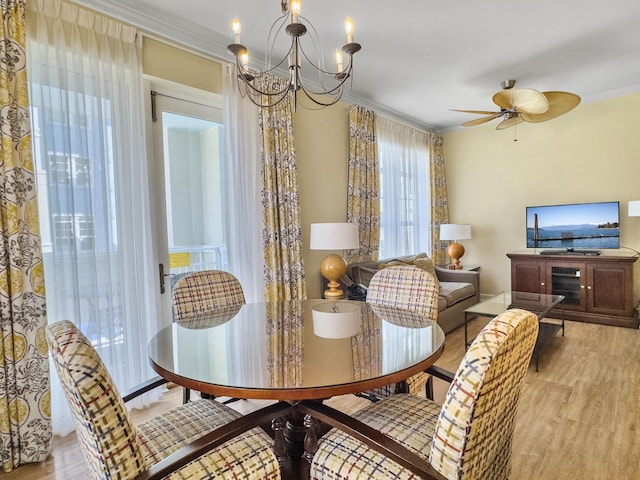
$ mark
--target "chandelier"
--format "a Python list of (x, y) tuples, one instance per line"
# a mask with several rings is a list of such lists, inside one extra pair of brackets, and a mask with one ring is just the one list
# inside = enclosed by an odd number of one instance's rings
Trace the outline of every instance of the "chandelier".
[[(240, 43), (241, 23), (236, 17), (231, 24), (234, 35), (234, 43), (227, 46), (227, 50), (235, 56), (237, 69), (237, 82), (241, 95), (247, 97), (257, 106), (267, 108), (275, 106), (287, 98), (291, 91), (293, 98), (293, 107), (295, 112), (297, 105), (297, 93), (302, 92), (314, 103), (322, 107), (333, 105), (342, 97), (344, 85), (351, 76), (353, 63), (353, 55), (361, 49), (361, 45), (353, 42), (353, 21), (349, 18), (345, 19), (346, 44), (335, 51), (335, 72), (325, 69), (318, 35), (312, 24), (301, 14), (301, 0), (281, 0), (283, 14), (272, 24), (269, 34), (265, 59), (265, 69), (261, 71), (249, 68), (249, 56), (247, 48)], [(286, 55), (275, 64), (272, 57), (276, 42), (283, 29), (291, 38), (291, 45)], [(285, 85), (281, 87), (275, 86), (267, 80), (267, 75), (284, 66), (287, 61), (289, 77)], [(303, 59), (318, 76), (319, 89), (313, 89), (306, 85), (302, 77)], [(310, 41), (315, 51), (310, 55), (303, 49), (301, 38), (309, 32)], [(343, 51), (349, 57), (345, 66)]]

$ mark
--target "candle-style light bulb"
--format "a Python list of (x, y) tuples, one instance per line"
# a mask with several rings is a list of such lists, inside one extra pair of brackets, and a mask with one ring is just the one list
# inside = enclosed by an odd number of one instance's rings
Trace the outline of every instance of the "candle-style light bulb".
[(240, 44), (240, 40), (241, 26), (240, 20), (238, 18), (234, 18), (232, 22), (232, 30), (234, 34), (234, 43), (236, 44)]
[(347, 17), (344, 24), (345, 25), (345, 29), (347, 36), (347, 44), (352, 43), (353, 43), (353, 34), (354, 26), (353, 22), (351, 18)]
[(249, 60), (249, 55), (247, 51), (245, 51), (240, 54), (240, 63), (243, 68), (246, 69), (248, 68)]
[(292, 19), (292, 23), (298, 23), (298, 18), (300, 14), (301, 10), (301, 0), (291, 0), (290, 3), (290, 8)]
[(342, 73), (344, 69), (343, 66), (343, 55), (341, 50), (336, 49), (335, 54), (335, 59), (337, 66), (337, 71), (338, 73)]

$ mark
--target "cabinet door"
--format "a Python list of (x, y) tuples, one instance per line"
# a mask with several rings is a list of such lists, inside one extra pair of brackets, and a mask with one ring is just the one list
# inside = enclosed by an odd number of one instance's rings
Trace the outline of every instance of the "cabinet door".
[(587, 265), (588, 270), (587, 293), (587, 307), (589, 312), (605, 314), (620, 315), (629, 317), (633, 315), (633, 283), (632, 264), (611, 263), (595, 264), (596, 263)]
[(582, 263), (572, 262), (557, 262), (547, 262), (547, 271), (548, 293), (558, 295), (564, 295), (565, 299), (563, 305), (565, 309), (584, 311), (587, 309), (587, 272), (586, 265)]
[(511, 266), (511, 275), (512, 291), (539, 293), (547, 293), (547, 289), (545, 277), (546, 275), (543, 262), (532, 261), (524, 261), (512, 259)]

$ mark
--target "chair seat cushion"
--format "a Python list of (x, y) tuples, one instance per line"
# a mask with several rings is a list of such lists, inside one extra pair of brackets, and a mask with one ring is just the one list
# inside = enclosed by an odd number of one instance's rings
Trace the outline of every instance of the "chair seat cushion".
[[(431, 401), (411, 394), (402, 394), (392, 396), (363, 409), (352, 416), (383, 433), (421, 457), (428, 460), (434, 430), (442, 407)], [(362, 479), (377, 478), (416, 479), (415, 475), (396, 463), (340, 430), (332, 429), (320, 440), (318, 450), (315, 455), (311, 467), (311, 479)]]
[[(148, 468), (204, 434), (241, 416), (238, 412), (214, 400), (202, 399), (181, 405), (136, 427), (142, 451)], [(173, 479), (212, 478), (248, 478), (273, 479), (280, 478), (278, 461), (272, 451), (272, 439), (259, 428), (255, 428), (228, 441), (195, 460), (167, 478)]]
[[(410, 395), (411, 394), (420, 396), (424, 396), (427, 382), (430, 376), (424, 372), (420, 372), (414, 375), (413, 375), (406, 380)], [(396, 384), (391, 384), (386, 386), (373, 389), (367, 392), (367, 395), (372, 396), (378, 399), (382, 399), (396, 394)]]

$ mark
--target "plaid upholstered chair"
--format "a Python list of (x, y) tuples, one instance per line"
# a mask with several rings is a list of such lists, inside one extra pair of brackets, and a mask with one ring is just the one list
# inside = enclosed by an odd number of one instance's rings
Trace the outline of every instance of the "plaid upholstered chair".
[[(171, 299), (174, 321), (183, 324), (189, 328), (198, 328), (215, 319), (211, 312), (233, 312), (235, 308), (245, 303), (245, 299), (241, 284), (235, 276), (228, 272), (217, 270), (206, 270), (186, 274), (181, 277), (172, 288)], [(183, 399), (185, 403), (190, 400), (190, 390), (185, 388)], [(219, 315), (216, 320), (221, 322), (227, 315)]]
[[(384, 268), (375, 273), (370, 282), (366, 300), (370, 305), (389, 306), (404, 309), (424, 315), (433, 321), (437, 321), (439, 284), (435, 277), (425, 270), (411, 265), (404, 266), (392, 266)], [(400, 384), (394, 384), (366, 392), (364, 395), (375, 401), (400, 392), (404, 388), (410, 393), (419, 395), (426, 392), (428, 398), (433, 398), (431, 377), (422, 371), (406, 380), (406, 388)]]
[(135, 427), (112, 379), (94, 348), (82, 333), (70, 321), (61, 321), (47, 327), (47, 339), (52, 356), (75, 420), (77, 434), (90, 479), (133, 479), (143, 472), (156, 474), (144, 478), (198, 479), (202, 478), (229, 479), (245, 478), (266, 479), (280, 479), (279, 465), (271, 447), (272, 439), (259, 428), (240, 428), (241, 433), (227, 441), (219, 440), (218, 445), (200, 456), (196, 455), (175, 465), (166, 465), (168, 456), (213, 430), (241, 417), (239, 413), (213, 400), (200, 400), (187, 403)]
[[(415, 477), (458, 480), (504, 480), (509, 479), (512, 436), (522, 383), (530, 362), (538, 331), (537, 315), (524, 310), (509, 310), (492, 319), (476, 338), (466, 353), (449, 388), (442, 407), (429, 400), (413, 395), (394, 395), (357, 412), (353, 417), (376, 430), (368, 437), (384, 447), (390, 446), (389, 437), (396, 442), (386, 456), (340, 430), (333, 429), (320, 440), (311, 467), (311, 478), (320, 480), (342, 478), (357, 479), (380, 478), (409, 479)], [(404, 467), (389, 458), (393, 454), (398, 454), (398, 463), (406, 462)]]
[(204, 315), (214, 310), (245, 304), (245, 299), (241, 284), (235, 276), (228, 272), (216, 270), (206, 270), (202, 271), (189, 273), (178, 280), (172, 289), (171, 298), (174, 321), (179, 322)]

